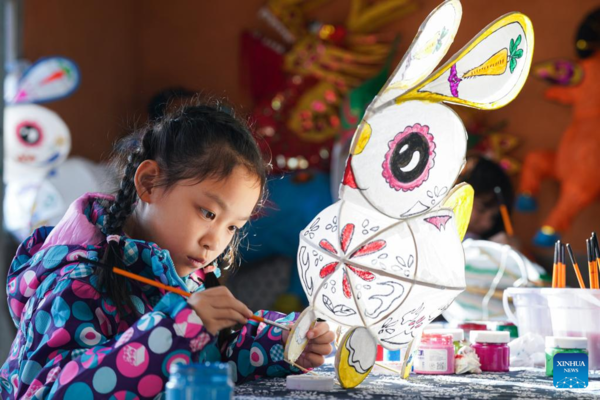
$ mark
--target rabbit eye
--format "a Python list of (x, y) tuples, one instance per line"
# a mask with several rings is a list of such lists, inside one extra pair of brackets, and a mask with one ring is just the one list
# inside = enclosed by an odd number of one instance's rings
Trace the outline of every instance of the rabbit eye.
[(17, 127), (17, 135), (21, 142), (27, 146), (35, 146), (39, 145), (42, 139), (42, 132), (38, 125), (33, 123), (28, 122), (24, 122)]
[(394, 139), (389, 142), (389, 150), (386, 155), (383, 165), (383, 175), (390, 186), (396, 190), (408, 191), (420, 186), (427, 178), (430, 170), (433, 165), (435, 143), (431, 134), (429, 134), (429, 127), (416, 124), (413, 126), (409, 126), (402, 132), (398, 133)]
[(413, 132), (401, 139), (395, 146), (390, 162), (390, 166), (392, 174), (399, 182), (408, 183), (419, 177), (426, 167), (429, 149), (429, 144), (427, 140), (418, 133)]
[(398, 106), (391, 106), (372, 116), (369, 121), (372, 131), (365, 146), (348, 158), (349, 167), (343, 181), (342, 198), (365, 207), (372, 207), (391, 218), (404, 218), (421, 214), (442, 202), (446, 193), (455, 180), (462, 166), (466, 149), (466, 132), (460, 120), (452, 110), (441, 104), (413, 101), (408, 101)]

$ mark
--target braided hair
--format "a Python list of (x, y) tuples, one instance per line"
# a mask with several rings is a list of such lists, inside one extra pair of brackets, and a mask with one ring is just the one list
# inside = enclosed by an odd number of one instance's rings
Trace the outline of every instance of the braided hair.
[[(261, 199), (257, 207), (261, 205), (265, 196), (265, 187), (268, 165), (264, 162), (257, 144), (248, 128), (243, 122), (236, 118), (230, 108), (201, 104), (195, 98), (193, 104), (184, 106), (179, 110), (151, 123), (145, 130), (136, 132), (122, 139), (115, 148), (114, 162), (121, 175), (121, 182), (117, 193), (105, 217), (105, 232), (107, 236), (107, 246), (102, 258), (102, 264), (125, 269), (119, 244), (119, 239), (128, 218), (134, 212), (138, 199), (134, 178), (138, 167), (144, 160), (154, 160), (158, 165), (161, 172), (153, 186), (168, 189), (180, 181), (190, 179), (200, 182), (206, 179), (226, 179), (237, 166), (242, 166), (259, 178), (261, 189)], [(124, 318), (137, 313), (129, 296), (127, 288), (131, 283), (113, 272), (112, 268), (97, 268), (99, 287), (114, 303), (120, 317)], [(226, 269), (235, 264), (235, 255), (240, 239), (239, 233), (216, 261), (218, 267)], [(207, 288), (218, 286), (219, 282), (213, 272), (206, 274), (204, 283)]]

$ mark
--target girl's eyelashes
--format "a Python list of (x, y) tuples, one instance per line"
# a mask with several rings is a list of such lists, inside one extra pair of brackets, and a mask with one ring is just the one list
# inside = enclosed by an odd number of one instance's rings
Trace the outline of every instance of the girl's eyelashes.
[[(202, 213), (203, 217), (209, 220), (215, 220), (216, 216), (216, 214), (208, 210), (201, 207), (199, 207), (200, 212)], [(241, 227), (240, 227), (233, 225), (228, 228), (228, 230), (233, 234), (234, 234), (241, 230)]]
[(203, 208), (200, 208), (200, 211), (204, 217), (205, 218), (209, 220), (213, 220), (216, 218), (216, 214), (215, 214), (210, 211)]

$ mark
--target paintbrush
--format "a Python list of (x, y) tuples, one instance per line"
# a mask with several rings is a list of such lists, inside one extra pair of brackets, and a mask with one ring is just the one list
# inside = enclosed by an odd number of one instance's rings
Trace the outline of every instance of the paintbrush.
[(597, 237), (595, 232), (592, 232), (591, 239), (595, 257), (596, 263), (599, 269), (600, 267), (600, 250)]
[(598, 275), (597, 264), (595, 255), (595, 250), (592, 243), (592, 239), (586, 239), (587, 251), (588, 261), (589, 275), (590, 285), (590, 289), (599, 289)]
[[(191, 297), (191, 293), (185, 291), (175, 287), (167, 285), (161, 283), (127, 271), (117, 267), (113, 267), (113, 272), (131, 279), (168, 291), (175, 293), (187, 298)], [(287, 326), (274, 321), (269, 320), (259, 316), (253, 315), (248, 319), (274, 326), (283, 330), (290, 331), (290, 327)], [(86, 262), (96, 266), (106, 268), (107, 266), (99, 262), (82, 257), (78, 257), (80, 261)]]
[(566, 244), (566, 247), (568, 252), (574, 269), (580, 286), (580, 288), (585, 289), (585, 285), (579, 268), (578, 264), (574, 255), (571, 247), (570, 244)]
[(552, 288), (557, 288), (558, 286), (558, 276), (559, 278), (558, 271), (558, 242), (555, 243), (554, 252), (553, 264), (552, 283)]
[(566, 268), (565, 257), (564, 246), (560, 240), (557, 241), (558, 247), (558, 259), (557, 263), (558, 277), (557, 285), (558, 283), (558, 288), (566, 288)]
[(600, 284), (598, 283), (599, 277), (600, 262), (600, 247), (599, 249), (597, 238), (595, 237), (595, 233), (593, 233), (592, 239), (589, 240), (592, 242), (592, 248), (594, 256), (594, 263), (595, 265), (598, 269), (595, 269), (595, 280), (596, 284), (595, 287), (596, 289), (600, 289)]
[(498, 186), (494, 187), (494, 191), (497, 196), (499, 203), (499, 207), (505, 230), (508, 236), (511, 238), (514, 234), (513, 228), (505, 201), (502, 193), (502, 189)]

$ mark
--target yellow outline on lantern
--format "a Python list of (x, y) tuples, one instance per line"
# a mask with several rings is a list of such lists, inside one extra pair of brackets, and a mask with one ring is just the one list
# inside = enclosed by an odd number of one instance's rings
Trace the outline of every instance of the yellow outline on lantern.
[[(528, 77), (534, 48), (534, 36), (533, 27), (530, 19), (523, 14), (517, 12), (513, 12), (500, 17), (485, 28), (473, 39), (427, 79), (423, 82), (404, 94), (396, 98), (396, 103), (399, 104), (409, 100), (413, 100), (417, 99), (434, 102), (445, 102), (464, 105), (479, 109), (490, 110), (500, 108), (508, 104), (517, 97)], [(465, 56), (482, 41), (498, 30), (506, 26), (515, 22), (520, 24), (525, 34), (525, 38), (528, 48), (524, 61), (525, 65), (517, 82), (507, 95), (495, 102), (487, 103), (478, 103), (466, 100), (456, 97), (447, 96), (436, 93), (418, 91), (438, 78)]]
[(355, 155), (359, 154), (363, 151), (370, 139), (372, 134), (372, 129), (370, 124), (364, 119), (364, 123), (361, 124), (354, 137), (357, 140), (352, 142), (350, 154)]
[(340, 342), (340, 346), (338, 347), (335, 359), (336, 369), (336, 375), (342, 387), (347, 388), (354, 388), (364, 381), (371, 372), (374, 365), (369, 368), (364, 374), (357, 372), (354, 367), (350, 365), (350, 357), (352, 356), (346, 347), (346, 343), (349, 341), (351, 336), (359, 329), (364, 329), (375, 345), (372, 351), (377, 352), (376, 342), (377, 343), (368, 328), (361, 326), (356, 326), (347, 331)]
[(462, 241), (467, 231), (467, 230), (472, 212), (474, 197), (474, 190), (471, 185), (464, 183), (460, 183), (454, 187), (443, 202), (442, 208), (450, 209), (454, 212), (456, 227), (461, 241)]

